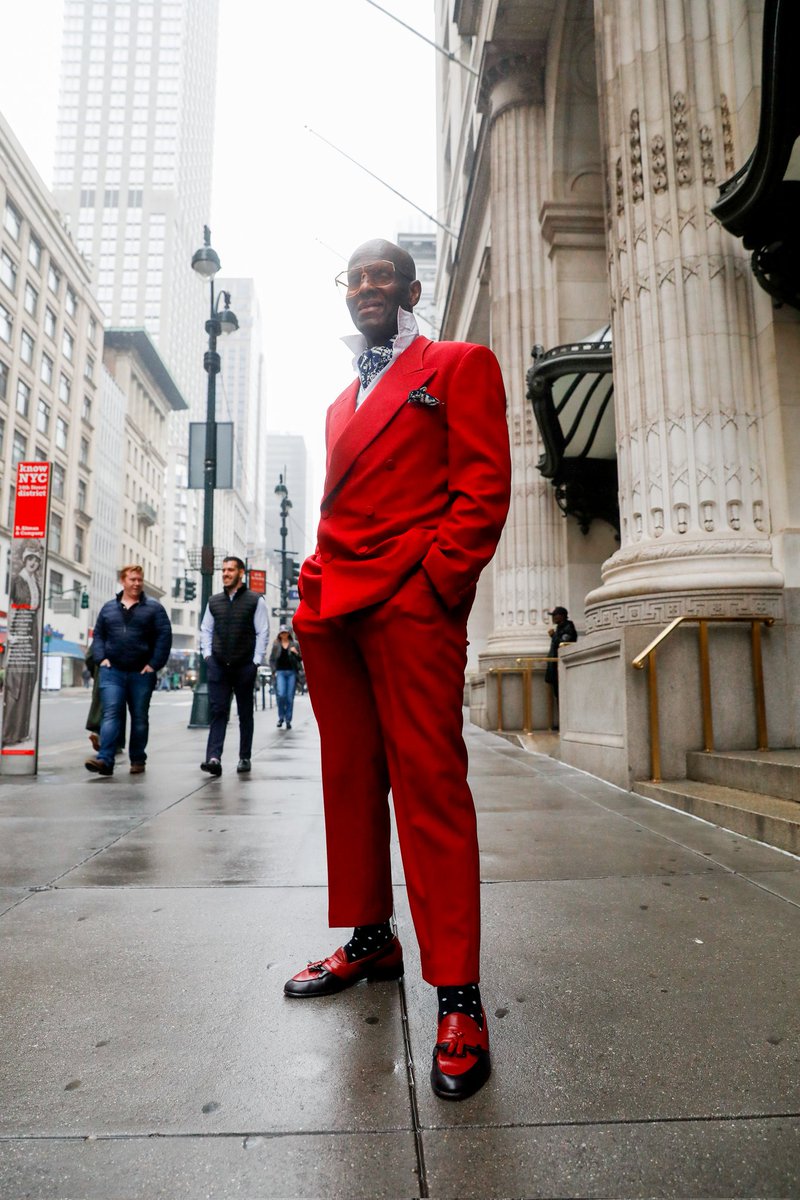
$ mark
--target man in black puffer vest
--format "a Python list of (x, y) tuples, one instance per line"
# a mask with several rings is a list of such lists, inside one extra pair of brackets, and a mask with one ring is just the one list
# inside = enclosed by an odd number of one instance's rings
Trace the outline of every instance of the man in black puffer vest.
[(240, 734), (238, 774), (250, 772), (254, 721), (254, 685), (257, 669), (263, 658), (269, 634), (269, 622), (263, 598), (244, 585), (245, 564), (239, 557), (231, 556), (223, 559), (222, 574), (224, 590), (211, 597), (202, 620), (200, 632), (201, 652), (206, 662), (208, 690), (211, 715), (206, 757), (200, 768), (217, 777), (222, 773), (221, 760), (232, 694), (236, 697)]

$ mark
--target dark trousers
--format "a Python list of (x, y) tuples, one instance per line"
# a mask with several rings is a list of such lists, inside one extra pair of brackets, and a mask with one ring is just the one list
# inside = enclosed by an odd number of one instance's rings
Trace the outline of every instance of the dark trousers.
[(206, 760), (213, 758), (221, 759), (222, 755), (232, 696), (236, 697), (240, 731), (239, 758), (251, 758), (254, 726), (254, 684), (257, 668), (255, 663), (251, 661), (227, 667), (212, 656), (207, 661), (207, 679), (210, 710), (210, 725), (207, 745)]

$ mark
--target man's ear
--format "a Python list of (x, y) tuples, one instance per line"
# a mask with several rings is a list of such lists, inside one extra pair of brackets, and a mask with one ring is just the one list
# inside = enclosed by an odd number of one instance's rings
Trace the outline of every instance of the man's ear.
[(408, 302), (408, 306), (409, 310), (413, 310), (420, 298), (421, 294), (421, 285), (420, 281), (416, 280), (409, 285)]

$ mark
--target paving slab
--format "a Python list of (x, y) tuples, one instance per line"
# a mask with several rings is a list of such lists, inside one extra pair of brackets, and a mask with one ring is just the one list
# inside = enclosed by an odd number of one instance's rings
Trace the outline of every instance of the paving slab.
[(4, 966), (0, 982), (0, 1094), (15, 1101), (0, 1108), (0, 1134), (52, 1136), (265, 1133), (398, 1131), (412, 1127), (398, 985), (361, 985), (346, 995), (307, 1003), (283, 997), (283, 982), (318, 950), (328, 952), (333, 934), (326, 927), (323, 889), (118, 889), (55, 890), (39, 894), (5, 913), (0, 923), (0, 953)]
[[(490, 1019), (495, 1072), (487, 1087), (464, 1105), (442, 1105), (423, 1088), (418, 1099), (423, 1127), (518, 1125), (746, 1117), (800, 1113), (800, 1011), (797, 1005), (800, 910), (740, 878), (721, 871), (712, 875), (484, 885), (482, 994)], [(430, 988), (420, 983), (414, 938), (404, 938), (411, 1043), (415, 1064), (430, 1061), (432, 1035)], [(408, 931), (410, 919), (403, 913), (401, 926)]]
[(71, 1140), (34, 1139), (0, 1142), (0, 1180), (4, 1196), (42, 1200), (107, 1200), (111, 1197), (123, 1197), (127, 1200), (252, 1200), (273, 1197), (288, 1200), (317, 1197), (333, 1200), (407, 1200), (420, 1195), (414, 1139), (410, 1132), (381, 1131), (376, 1133), (350, 1134), (271, 1135), (256, 1132), (243, 1136)]
[(50, 818), (45, 829), (41, 821), (35, 818), (5, 817), (0, 820), (0, 882), (5, 886), (32, 886), (48, 884), (120, 837), (130, 829), (130, 818), (114, 817), (83, 819), (76, 817)]
[(190, 804), (153, 817), (65, 876), (60, 882), (65, 887), (106, 886), (214, 887), (223, 886), (324, 886), (326, 882), (324, 830), (319, 813), (274, 812), (256, 816), (241, 812), (242, 801), (237, 798), (236, 811), (215, 811), (216, 806), (204, 795), (199, 812)]
[(664, 1197), (724, 1198), (787, 1197), (800, 1195), (800, 1122), (796, 1117), (736, 1121), (692, 1121), (645, 1124), (595, 1125), (424, 1131), (423, 1139), (429, 1194), (437, 1200), (484, 1200), (488, 1197), (524, 1197), (528, 1200), (615, 1198), (619, 1200)]
[(482, 879), (487, 880), (585, 879), (615, 875), (626, 876), (700, 874), (716, 869), (709, 861), (622, 818), (590, 808), (566, 820), (563, 811), (539, 811), (533, 800), (533, 807), (502, 812), (479, 811), (478, 818)]

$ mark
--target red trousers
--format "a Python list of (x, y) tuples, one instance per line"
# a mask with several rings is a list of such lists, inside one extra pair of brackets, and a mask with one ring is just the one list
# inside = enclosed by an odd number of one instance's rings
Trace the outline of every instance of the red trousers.
[(474, 804), (467, 780), (467, 755), (461, 732), (467, 620), (471, 598), (456, 609), (447, 611), (421, 568), (387, 601), (345, 616), (324, 619), (302, 602), (292, 622), (301, 646), (311, 700), (320, 731), (328, 871), (330, 925), (336, 927), (380, 923), (393, 913), (388, 795), (391, 790), (410, 907), (419, 944), (423, 977), (432, 985), (478, 982), (480, 929), (479, 860)]

